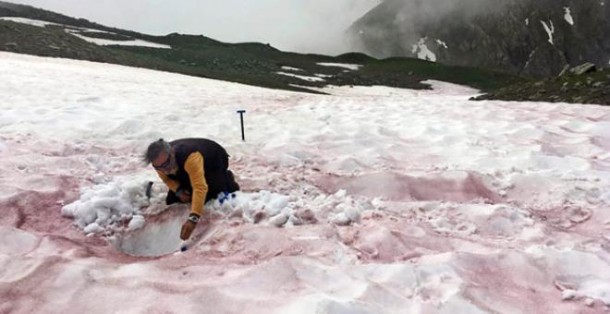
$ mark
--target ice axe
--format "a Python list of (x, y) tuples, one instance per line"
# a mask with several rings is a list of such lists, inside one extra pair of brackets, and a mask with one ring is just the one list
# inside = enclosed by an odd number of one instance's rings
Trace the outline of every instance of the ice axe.
[(242, 141), (245, 141), (244, 125), (243, 114), (247, 111), (242, 109), (243, 110), (237, 110), (237, 114), (238, 112), (240, 116), (241, 132), (242, 137)]

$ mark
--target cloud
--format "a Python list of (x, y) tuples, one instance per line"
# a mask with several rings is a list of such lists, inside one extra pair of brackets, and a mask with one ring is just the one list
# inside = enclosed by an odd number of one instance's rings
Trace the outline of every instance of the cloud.
[(101, 24), (157, 35), (162, 35), (174, 32), (193, 34), (201, 34), (224, 42), (259, 42), (268, 43), (277, 48), (290, 51), (336, 54), (348, 51), (344, 31), (356, 20), (378, 4), (380, 0), (219, 0), (190, 0), (172, 1), (150, 0), (99, 0), (95, 1), (71, 0), (13, 0), (13, 2), (35, 6), (75, 17), (85, 18)]

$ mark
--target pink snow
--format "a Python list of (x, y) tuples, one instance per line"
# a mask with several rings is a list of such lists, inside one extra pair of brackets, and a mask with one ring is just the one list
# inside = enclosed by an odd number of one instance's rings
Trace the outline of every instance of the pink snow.
[[(0, 266), (0, 313), (607, 313), (610, 302), (610, 109), (603, 106), (517, 102), (467, 102), (478, 91), (432, 80), (433, 91), (404, 90), (382, 87), (327, 88), (328, 96), (279, 91), (114, 65), (0, 53)], [(166, 208), (162, 204), (164, 186), (139, 159), (148, 143), (161, 137), (169, 139), (193, 136), (214, 138), (229, 150), (232, 168), (243, 190), (227, 203), (212, 202), (206, 205), (207, 217), (198, 227), (188, 250), (179, 254), (178, 228), (189, 211), (183, 204)], [(104, 217), (100, 203), (105, 194), (105, 204), (131, 205), (134, 209), (121, 217)], [(155, 195), (149, 205), (139, 198), (147, 181), (155, 181)], [(246, 142), (241, 142), (237, 109), (246, 109)], [(95, 225), (75, 226), (79, 214), (95, 214)], [(144, 225), (128, 224), (137, 215), (144, 217)], [(75, 217), (66, 217), (67, 209), (81, 208)]]

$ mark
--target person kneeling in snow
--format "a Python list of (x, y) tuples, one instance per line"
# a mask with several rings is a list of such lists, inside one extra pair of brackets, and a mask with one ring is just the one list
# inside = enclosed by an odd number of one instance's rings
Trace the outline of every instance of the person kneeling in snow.
[(186, 203), (191, 202), (191, 210), (188, 220), (183, 224), (180, 235), (182, 240), (188, 239), (193, 231), (203, 212), (204, 203), (216, 197), (223, 192), (230, 193), (240, 189), (239, 185), (235, 182), (233, 173), (228, 168), (228, 154), (222, 146), (212, 140), (200, 138), (189, 138), (166, 142), (162, 138), (150, 144), (144, 156), (144, 162), (152, 164), (158, 175), (169, 188), (166, 200), (167, 205), (179, 202)]

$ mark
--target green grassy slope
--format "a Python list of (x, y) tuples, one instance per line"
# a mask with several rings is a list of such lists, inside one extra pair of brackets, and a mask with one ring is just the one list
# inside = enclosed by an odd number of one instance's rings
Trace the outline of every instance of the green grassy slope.
[[(305, 87), (321, 87), (327, 85), (382, 85), (417, 89), (428, 88), (421, 80), (435, 79), (466, 85), (489, 91), (493, 88), (506, 85), (521, 80), (516, 77), (482, 69), (472, 69), (446, 66), (410, 58), (396, 58), (380, 60), (358, 53), (350, 53), (334, 57), (310, 54), (302, 54), (280, 51), (268, 45), (257, 43), (244, 43), (234, 44), (224, 43), (199, 35), (170, 34), (165, 36), (153, 36), (107, 27), (82, 19), (75, 19), (48, 11), (0, 1), (0, 16), (14, 16), (47, 21), (63, 25), (40, 27), (8, 21), (0, 21), (0, 50), (37, 55), (78, 59), (119, 64), (160, 70), (272, 88), (312, 92)], [(67, 33), (66, 28), (76, 31), (82, 36), (123, 41), (138, 39), (169, 45), (171, 49), (130, 46), (99, 46)], [(347, 71), (343, 68), (322, 66), (317, 63), (355, 63), (363, 66), (357, 71)], [(324, 81), (308, 81), (280, 74), (276, 72), (287, 72), (308, 77), (323, 76)], [(108, 33), (91, 32), (79, 28), (102, 30)], [(301, 71), (286, 70), (281, 67), (297, 68)]]

